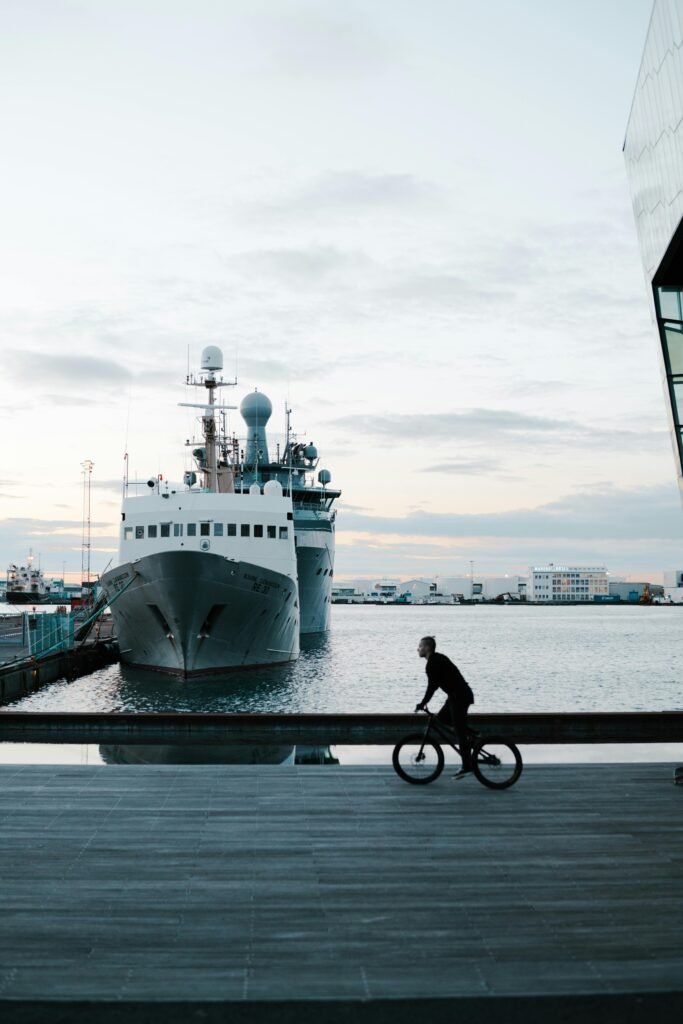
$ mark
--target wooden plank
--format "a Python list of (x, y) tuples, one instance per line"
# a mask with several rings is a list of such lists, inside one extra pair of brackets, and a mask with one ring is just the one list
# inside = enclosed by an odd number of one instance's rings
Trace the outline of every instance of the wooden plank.
[[(331, 714), (235, 714), (203, 713), (92, 713), (18, 712), (2, 710), (0, 714), (0, 742), (65, 743), (168, 743), (201, 744), (205, 743), (284, 744), (393, 745), (408, 734), (426, 728), (426, 719), (423, 715)], [(484, 735), (500, 734), (517, 743), (580, 743), (683, 742), (683, 712), (606, 713), (552, 713), (470, 714), (471, 725)]]
[(200, 1000), (233, 1004), (341, 1001), (348, 1007), (389, 1000), (477, 1000), (479, 1020), (490, 1000), (680, 993), (683, 989), (683, 891), (680, 884), (683, 792), (671, 784), (671, 765), (529, 767), (513, 790), (487, 791), (472, 778), (454, 784), (446, 775), (429, 787), (410, 787), (384, 768), (229, 766), (193, 767), (0, 766), (0, 850), (4, 907), (0, 920), (0, 997), (15, 1007), (25, 1000), (147, 1002)]

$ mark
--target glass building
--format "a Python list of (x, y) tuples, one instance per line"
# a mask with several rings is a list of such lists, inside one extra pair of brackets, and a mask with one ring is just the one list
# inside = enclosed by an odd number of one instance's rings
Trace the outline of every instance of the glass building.
[(683, 0), (655, 0), (624, 142), (624, 152), (641, 252), (660, 340), (661, 367), (679, 484), (683, 496)]

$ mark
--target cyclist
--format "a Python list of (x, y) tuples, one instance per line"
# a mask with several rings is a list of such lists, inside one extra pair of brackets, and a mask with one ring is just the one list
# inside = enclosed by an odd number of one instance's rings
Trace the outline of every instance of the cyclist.
[(474, 696), (471, 689), (456, 665), (444, 654), (436, 652), (436, 642), (433, 636), (425, 636), (420, 639), (417, 650), (419, 657), (426, 659), (427, 688), (421, 702), (416, 705), (415, 712), (423, 710), (437, 689), (443, 690), (447, 696), (446, 702), (438, 713), (439, 720), (456, 731), (463, 766), (452, 778), (461, 779), (472, 772), (471, 753), (467, 725), (467, 715), (470, 705), (474, 703)]

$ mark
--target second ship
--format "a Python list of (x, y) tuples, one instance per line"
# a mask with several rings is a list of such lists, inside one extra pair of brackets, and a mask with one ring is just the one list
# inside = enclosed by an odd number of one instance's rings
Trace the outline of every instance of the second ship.
[(122, 662), (188, 678), (233, 669), (286, 663), (299, 657), (299, 634), (324, 632), (329, 626), (335, 547), (335, 512), (331, 506), (341, 492), (330, 488), (330, 473), (318, 470), (318, 452), (314, 445), (300, 442), (291, 434), (288, 409), (285, 444), (270, 458), (265, 427), (273, 411), (269, 399), (259, 391), (247, 395), (239, 407), (248, 431), (244, 447), (222, 429), (223, 407), (216, 405), (216, 392), (226, 384), (216, 376), (223, 367), (221, 350), (211, 345), (203, 350), (199, 378), (188, 377), (188, 383), (205, 389), (207, 402), (200, 404), (203, 442), (192, 449), (198, 471), (185, 472), (182, 486), (150, 479), (147, 494), (123, 495), (119, 566), (104, 574), (101, 581), (115, 621)]

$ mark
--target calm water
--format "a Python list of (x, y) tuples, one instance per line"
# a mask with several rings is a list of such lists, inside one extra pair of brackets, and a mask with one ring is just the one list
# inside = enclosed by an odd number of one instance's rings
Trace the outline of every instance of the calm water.
[(501, 606), (421, 607), (337, 606), (333, 608), (333, 627), (327, 635), (305, 641), (299, 661), (288, 667), (235, 673), (203, 681), (177, 681), (113, 665), (73, 682), (59, 682), (13, 705), (13, 710), (78, 711), (140, 711), (363, 712), (409, 712), (422, 695), (425, 682), (424, 665), (414, 652), (420, 635), (434, 633), (439, 648), (455, 660), (474, 689), (477, 712), (514, 711), (683, 710), (683, 607), (553, 608)]
[[(327, 635), (304, 641), (300, 659), (291, 666), (229, 674), (225, 678), (179, 681), (114, 665), (70, 683), (61, 681), (12, 705), (14, 711), (117, 711), (334, 712), (410, 712), (425, 690), (424, 664), (416, 655), (417, 639), (428, 632), (436, 635), (438, 647), (454, 659), (474, 688), (477, 712), (532, 711), (590, 711), (683, 710), (683, 608), (656, 607), (554, 608), (501, 606), (427, 607), (335, 606), (332, 629)], [(525, 761), (683, 760), (683, 745), (593, 746), (524, 748)], [(44, 745), (0, 744), (0, 762), (101, 763), (104, 754), (97, 746), (48, 747)], [(388, 762), (389, 754), (385, 748), (337, 747), (334, 751), (343, 763)], [(116, 759), (137, 758), (137, 752), (122, 748)]]

